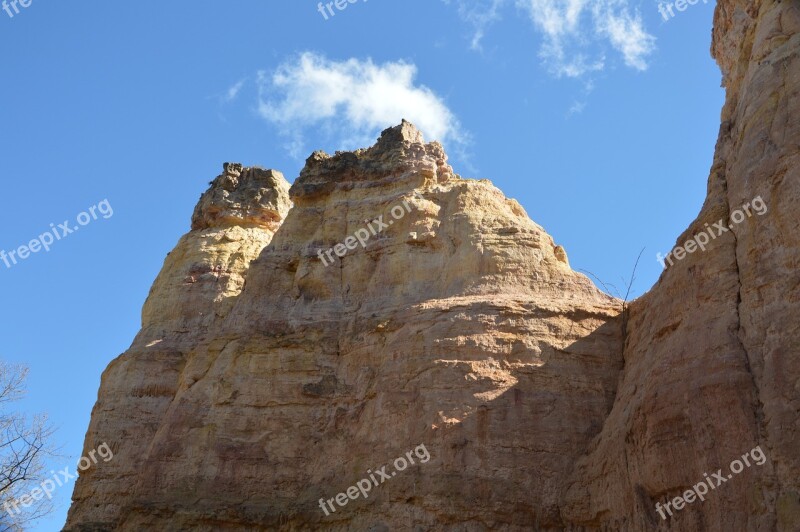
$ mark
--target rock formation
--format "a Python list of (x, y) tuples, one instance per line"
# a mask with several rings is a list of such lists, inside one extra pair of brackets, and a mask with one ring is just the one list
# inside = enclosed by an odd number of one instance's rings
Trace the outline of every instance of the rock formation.
[[(486, 181), (465, 180), (454, 174), (439, 143), (425, 144), (417, 130), (407, 122), (384, 132), (375, 147), (351, 153), (313, 154), (287, 196), (285, 183), (275, 172), (228, 167), (201, 199), (190, 232), (169, 256), (144, 308), (143, 329), (129, 351), (111, 364), (105, 374), (87, 439), (114, 442), (115, 459), (79, 481), (68, 529), (141, 529), (246, 530), (312, 526), (345, 530), (480, 521), (525, 526), (559, 523), (559, 492), (564, 474), (598, 432), (610, 409), (622, 359), (620, 303), (598, 291), (587, 278), (570, 270), (563, 250), (515, 203)], [(317, 503), (345, 490), (373, 469), (423, 444), (433, 457), (377, 488), (370, 499), (326, 516)], [(319, 254), (365, 232), (369, 238), (326, 266)]]
[[(622, 313), (622, 303), (600, 292), (586, 277), (571, 270), (564, 249), (488, 181), (463, 179), (454, 174), (439, 143), (427, 143), (409, 122), (386, 130), (373, 148), (334, 154), (314, 153), (291, 188), (278, 172), (229, 164), (201, 198), (188, 233), (168, 257), (144, 307), (142, 329), (130, 349), (106, 369), (85, 442), (86, 450), (108, 441), (116, 458), (86, 471), (77, 482), (66, 530), (622, 530), (797, 530), (800, 526), (800, 365), (792, 350), (798, 346), (798, 185), (800, 8), (795, 1), (719, 0), (712, 49), (723, 72), (727, 98), (706, 204), (679, 243), (760, 194), (770, 213), (747, 221), (666, 271), (653, 290)], [(749, 468), (701, 504), (690, 505), (663, 521), (654, 505), (680, 493), (759, 444), (769, 459), (763, 466)], [(396, 474), (343, 506), (326, 502), (423, 444), (431, 459), (386, 469)]]
[(764, 466), (748, 468), (701, 504), (689, 505), (671, 518), (669, 526), (675, 530), (800, 530), (800, 358), (795, 354), (800, 346), (800, 230), (800, 59), (800, 5), (797, 1), (720, 0), (715, 13), (712, 52), (722, 71), (727, 95), (705, 203), (695, 221), (678, 240), (679, 245), (720, 220), (728, 220), (731, 212), (760, 195), (768, 207), (767, 215), (749, 218), (712, 241), (707, 251), (690, 255), (665, 271), (655, 288), (632, 305), (625, 349), (625, 362), (613, 410), (587, 456), (578, 461), (566, 497), (565, 521), (591, 528), (642, 530), (667, 526), (654, 510), (654, 503), (679, 495), (697, 482), (759, 444), (769, 459)]

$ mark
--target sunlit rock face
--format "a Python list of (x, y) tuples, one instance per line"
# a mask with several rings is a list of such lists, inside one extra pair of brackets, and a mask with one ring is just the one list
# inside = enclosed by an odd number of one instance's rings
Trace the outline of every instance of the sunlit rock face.
[[(242, 182), (232, 191), (222, 175), (200, 201), (191, 231), (169, 257), (145, 307), (144, 329), (133, 348), (106, 371), (87, 440), (117, 441), (114, 463), (79, 481), (68, 528), (76, 530), (96, 525), (128, 530), (155, 528), (206, 530), (295, 528), (368, 529), (469, 525), (478, 521), (497, 527), (559, 526), (563, 475), (587, 449), (611, 408), (622, 361), (621, 303), (599, 292), (587, 278), (570, 270), (564, 251), (510, 199), (485, 180), (466, 180), (454, 174), (439, 143), (427, 143), (410, 123), (386, 130), (374, 147), (354, 152), (312, 155), (290, 191), (291, 211), (280, 179), (258, 200), (247, 194), (260, 188)], [(371, 496), (325, 515), (317, 501), (334, 497), (376, 469), (423, 444), (431, 456), (375, 488)], [(216, 274), (230, 268), (236, 248), (240, 254), (239, 282)], [(261, 219), (282, 221), (278, 230), (256, 222)], [(249, 245), (244, 231), (261, 232)], [(270, 243), (258, 254), (252, 252), (265, 241)]]
[(181, 238), (176, 247), (168, 256), (144, 306), (142, 317), (142, 328), (128, 351), (111, 363), (104, 373), (99, 396), (93, 412), (86, 441), (89, 446), (97, 438), (109, 438), (109, 446), (126, 458), (107, 462), (101, 470), (83, 472), (76, 490), (67, 528), (82, 530), (110, 530), (116, 526), (125, 507), (123, 499), (134, 495), (143, 461), (148, 459), (149, 445), (159, 430), (170, 430), (158, 422), (169, 411), (179, 387), (189, 352), (208, 335), (209, 327), (228, 315), (243, 287), (250, 264), (267, 245), (291, 206), (288, 193), (289, 183), (277, 172), (255, 168), (244, 169), (240, 165), (226, 164), (222, 173), (202, 197), (193, 217), (193, 230)]
[[(620, 315), (622, 306), (570, 268), (565, 250), (488, 181), (465, 180), (453, 172), (439, 143), (428, 143), (409, 122), (385, 131), (372, 148), (334, 155), (315, 152), (291, 187), (277, 172), (229, 164), (200, 200), (189, 232), (167, 259), (144, 307), (143, 328), (129, 351), (112, 362), (104, 375), (85, 443), (87, 451), (108, 441), (115, 457), (86, 471), (77, 482), (66, 530), (577, 530), (800, 530), (800, 334), (799, 158), (800, 10), (796, 1), (718, 0), (712, 46), (728, 94), (706, 201), (697, 219), (676, 242), (680, 244), (758, 196), (768, 208), (667, 269), (653, 289)], [(767, 458), (664, 520), (655, 509), (758, 446)], [(389, 478), (341, 506), (335, 498), (384, 467)], [(399, 471), (396, 460), (423, 445), (430, 456)]]

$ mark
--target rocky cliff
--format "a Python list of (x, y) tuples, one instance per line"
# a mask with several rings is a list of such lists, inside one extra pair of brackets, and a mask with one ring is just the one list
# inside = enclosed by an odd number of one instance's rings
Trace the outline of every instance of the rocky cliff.
[[(697, 218), (677, 241), (679, 245), (711, 227), (715, 234), (706, 251), (691, 254), (666, 270), (656, 286), (632, 305), (625, 347), (625, 363), (612, 411), (588, 455), (579, 460), (566, 494), (565, 520), (591, 529), (758, 530), (800, 531), (800, 322), (800, 99), (800, 3), (793, 1), (720, 1), (715, 12), (712, 52), (722, 70), (727, 95), (705, 202)], [(676, 497), (696, 483), (759, 445), (769, 459), (763, 466), (746, 468), (735, 481), (728, 481), (703, 503), (688, 505), (665, 522), (655, 511), (655, 503)], [(731, 224), (732, 214), (759, 196), (768, 212)]]
[[(800, 526), (800, 365), (792, 350), (798, 346), (798, 186), (800, 8), (796, 2), (721, 0), (717, 7), (712, 51), (721, 66), (727, 95), (706, 204), (680, 243), (758, 195), (769, 205), (769, 213), (736, 225), (708, 247), (669, 268), (654, 288), (627, 310), (569, 267), (566, 252), (513, 201), (485, 180), (468, 180), (454, 174), (439, 143), (426, 143), (410, 123), (386, 130), (372, 148), (336, 154), (314, 153), (291, 188), (278, 172), (229, 164), (201, 198), (189, 232), (169, 255), (144, 307), (142, 330), (129, 350), (106, 369), (85, 442), (86, 450), (108, 441), (116, 458), (81, 474), (65, 530), (532, 530), (797, 530)], [(662, 519), (654, 508), (758, 445), (769, 459), (763, 466), (749, 468), (707, 500)]]

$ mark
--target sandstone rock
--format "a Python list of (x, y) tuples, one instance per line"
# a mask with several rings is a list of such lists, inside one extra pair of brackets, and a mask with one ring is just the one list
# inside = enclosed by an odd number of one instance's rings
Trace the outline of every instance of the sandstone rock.
[(109, 446), (127, 458), (104, 463), (103, 471), (82, 472), (80, 487), (76, 488), (71, 514), (89, 516), (77, 528), (84, 530), (106, 530), (123, 508), (122, 498), (133, 492), (135, 480), (141, 462), (147, 455), (147, 442), (153, 439), (159, 427), (158, 420), (169, 408), (179, 384), (188, 353), (206, 333), (209, 326), (226, 316), (241, 290), (250, 264), (268, 243), (291, 205), (288, 195), (289, 185), (278, 172), (228, 164), (201, 199), (193, 219), (193, 230), (182, 238), (174, 250), (169, 254), (144, 306), (141, 330), (127, 353), (113, 361), (104, 373), (102, 390), (94, 410), (86, 442), (93, 449), (103, 442), (92, 439), (99, 434), (110, 437)]
[(226, 163), (222, 174), (215, 179), (206, 193), (202, 195), (192, 218), (192, 231), (183, 237), (166, 259), (162, 272), (156, 280), (143, 309), (141, 341), (145, 336), (151, 341), (161, 340), (164, 335), (180, 333), (193, 336), (227, 314), (243, 287), (249, 265), (267, 245), (291, 207), (289, 196), (289, 184), (280, 172), (255, 168), (243, 168), (241, 164)]
[(291, 207), (291, 203), (288, 197), (289, 184), (279, 171), (256, 168), (244, 168), (240, 163), (224, 163), (223, 173), (213, 181), (208, 191), (201, 196), (192, 218), (192, 230), (200, 230), (212, 227), (228, 226), (265, 228), (274, 233)]
[[(727, 95), (707, 199), (697, 219), (678, 240), (679, 245), (759, 195), (769, 208), (767, 215), (750, 217), (713, 241), (708, 252), (692, 254), (667, 270), (653, 290), (632, 305), (625, 352), (625, 366), (613, 409), (589, 455), (579, 461), (566, 496), (565, 520), (590, 528), (642, 530), (658, 527), (680, 530), (800, 530), (800, 359), (796, 354), (800, 341), (800, 285), (797, 281), (800, 247), (798, 204), (800, 194), (800, 100), (800, 32), (800, 6), (797, 2), (745, 1), (720, 1), (716, 10), (712, 50), (722, 70)], [(688, 505), (666, 523), (655, 513), (654, 504), (676, 496), (721, 467), (726, 472), (730, 463), (759, 444), (769, 459), (762, 467), (751, 467), (719, 488), (704, 503)]]
[[(583, 276), (570, 270), (565, 250), (489, 182), (463, 179), (453, 172), (439, 143), (427, 143), (408, 122), (385, 131), (373, 148), (336, 154), (314, 153), (290, 189), (277, 173), (229, 165), (199, 202), (190, 231), (167, 260), (144, 308), (142, 330), (129, 350), (106, 369), (87, 436), (86, 450), (109, 441), (116, 457), (87, 471), (77, 482), (66, 530), (697, 530), (800, 530), (800, 359), (796, 356), (800, 310), (798, 203), (800, 199), (800, 97), (800, 8), (796, 1), (720, 0), (716, 8), (712, 50), (722, 70), (727, 96), (705, 204), (678, 244), (760, 195), (769, 208), (668, 269), (654, 288), (620, 316), (621, 302), (602, 294)], [(769, 459), (763, 466), (751, 466), (699, 502), (662, 521), (655, 508), (758, 445)], [(317, 501), (333, 497), (422, 443), (431, 455), (328, 516)], [(377, 220), (393, 221), (351, 249), (339, 246)], [(337, 252), (326, 266), (319, 256), (337, 248)]]
[[(146, 312), (145, 330), (181, 327), (180, 342), (167, 343), (175, 352), (147, 352), (137, 344), (106, 371), (87, 440), (117, 441), (142, 426), (136, 439), (114, 452), (119, 468), (97, 468), (93, 477), (79, 480), (67, 529), (80, 530), (92, 526), (129, 530), (153, 529), (238, 530), (321, 527), (329, 529), (427, 528), (481, 522), (520, 527), (558, 526), (560, 489), (564, 474), (600, 429), (610, 407), (622, 358), (620, 303), (598, 291), (586, 277), (569, 269), (565, 253), (519, 206), (486, 181), (464, 180), (454, 174), (439, 143), (426, 144), (411, 123), (386, 130), (373, 148), (334, 155), (314, 153), (290, 190), (294, 207), (247, 273), (247, 284), (239, 295), (226, 295), (219, 316), (194, 332), (173, 316), (189, 298), (174, 288), (188, 266), (180, 259), (205, 250), (205, 242), (183, 240), (184, 250), (166, 265), (150, 297), (164, 312)], [(377, 488), (373, 496), (325, 517), (317, 499), (333, 497), (378, 467), (423, 443), (433, 457)], [(327, 267), (318, 256), (381, 217), (387, 226)], [(198, 212), (211, 212), (202, 199)], [(157, 398), (139, 390), (158, 390)]]

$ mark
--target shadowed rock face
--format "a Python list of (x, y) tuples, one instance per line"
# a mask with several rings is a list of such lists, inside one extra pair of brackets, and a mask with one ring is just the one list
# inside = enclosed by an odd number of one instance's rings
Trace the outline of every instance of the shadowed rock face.
[[(800, 5), (796, 2), (720, 1), (715, 14), (712, 51), (721, 67), (727, 95), (706, 201), (696, 221), (677, 240), (678, 246), (720, 220), (730, 221), (731, 213), (760, 195), (769, 211), (750, 217), (711, 241), (708, 251), (691, 254), (667, 269), (655, 287), (632, 305), (625, 351), (625, 365), (613, 410), (587, 456), (578, 461), (566, 498), (565, 519), (591, 528), (638, 530), (654, 528), (681, 530), (800, 530), (800, 317), (800, 120), (800, 60)], [(655, 511), (655, 502), (667, 502), (720, 469), (727, 473), (731, 462), (759, 445), (769, 460), (762, 466), (749, 467), (710, 494), (705, 502), (689, 504), (666, 522)]]
[[(713, 52), (721, 66), (728, 95), (706, 204), (679, 244), (760, 194), (770, 212), (748, 220), (667, 270), (652, 291), (632, 305), (624, 332), (619, 304), (569, 268), (565, 252), (520, 207), (485, 180), (465, 180), (454, 174), (439, 143), (429, 143), (407, 122), (386, 131), (372, 148), (333, 155), (315, 152), (290, 190), (278, 172), (227, 165), (197, 206), (190, 231), (167, 259), (144, 308), (142, 329), (131, 348), (106, 369), (84, 446), (88, 451), (108, 441), (115, 457), (82, 473), (75, 490), (66, 530), (532, 530), (796, 530), (800, 524), (799, 478), (800, 368), (794, 347), (798, 347), (798, 163), (799, 9), (796, 2), (721, 0), (716, 11)], [(749, 468), (699, 503), (691, 504), (664, 522), (654, 508), (759, 444), (769, 459), (763, 466)], [(326, 516), (317, 501), (330, 499), (386, 465), (423, 444), (430, 455), (356, 499)]]
[[(496, 527), (558, 526), (562, 477), (600, 429), (611, 406), (622, 359), (620, 302), (600, 293), (584, 276), (569, 269), (564, 251), (521, 208), (486, 181), (465, 180), (454, 174), (439, 143), (426, 143), (410, 123), (386, 130), (373, 148), (331, 156), (315, 152), (289, 192), (294, 205), (274, 235), (255, 227), (270, 244), (245, 268), (247, 282), (215, 290), (218, 262), (230, 261), (233, 252), (217, 232), (219, 219), (230, 232), (239, 216), (246, 228), (258, 209), (237, 207), (260, 203), (241, 191), (260, 189), (241, 182), (231, 191), (227, 176), (220, 176), (201, 200), (192, 230), (168, 259), (145, 307), (145, 327), (132, 348), (107, 369), (87, 439), (114, 442), (115, 459), (79, 481), (68, 528), (240, 530), (321, 527), (336, 529), (405, 528), (482, 522)], [(363, 499), (326, 517), (318, 504), (423, 443), (431, 461), (415, 464)], [(319, 255), (359, 233), (365, 243), (323, 262)], [(282, 216), (282, 200), (270, 202), (272, 213)], [(277, 193), (261, 192), (261, 198), (284, 197), (276, 184)], [(185, 277), (203, 269), (194, 284)]]

